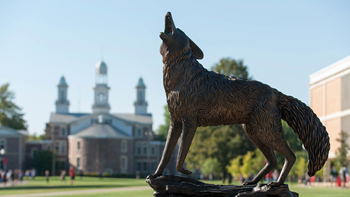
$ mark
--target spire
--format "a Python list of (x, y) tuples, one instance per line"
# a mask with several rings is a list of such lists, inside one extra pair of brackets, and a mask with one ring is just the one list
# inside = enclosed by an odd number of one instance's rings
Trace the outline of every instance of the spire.
[(67, 98), (68, 91), (68, 84), (67, 84), (64, 76), (63, 75), (60, 79), (59, 83), (57, 87), (58, 87), (58, 97), (55, 104), (56, 106), (56, 113), (69, 113), (69, 106), (70, 104)]
[(138, 83), (136, 87), (136, 101), (134, 103), (134, 112), (135, 114), (139, 114), (146, 115), (147, 113), (147, 107), (148, 105), (145, 99), (146, 89), (146, 87), (143, 81), (142, 77), (140, 77)]
[(58, 86), (69, 86), (67, 84), (64, 76), (63, 75), (60, 79)]

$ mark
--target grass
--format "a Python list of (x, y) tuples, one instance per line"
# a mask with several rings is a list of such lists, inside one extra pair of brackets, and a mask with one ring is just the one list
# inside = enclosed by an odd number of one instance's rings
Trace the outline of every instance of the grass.
[[(44, 177), (37, 177), (35, 181), (30, 181), (23, 185), (7, 188), (2, 188), (0, 194), (0, 195), (19, 194), (39, 193), (80, 190), (90, 189), (107, 188), (129, 187), (138, 186), (148, 186), (144, 179), (139, 180), (126, 178), (105, 178), (101, 180), (97, 178), (93, 177), (84, 177), (81, 181), (78, 176), (73, 186), (70, 186), (68, 180), (64, 183), (59, 182), (59, 177), (51, 177), (49, 185), (46, 183)], [(290, 184), (290, 190), (299, 193), (299, 196), (304, 197), (350, 197), (350, 189), (331, 188), (327, 188), (315, 187), (309, 188), (297, 186), (296, 184)], [(128, 191), (105, 192), (101, 193), (91, 193), (83, 194), (84, 197), (112, 197), (116, 196), (139, 197), (148, 197), (152, 196), (153, 190), (151, 189)], [(83, 196), (81, 194), (62, 195), (59, 197), (74, 197)], [(221, 185), (221, 181), (205, 181), (208, 183)], [(240, 185), (237, 181), (232, 183), (236, 185)]]
[(82, 181), (77, 176), (73, 186), (70, 186), (70, 181), (69, 177), (66, 177), (66, 181), (63, 183), (60, 181), (58, 176), (54, 177), (50, 177), (50, 182), (47, 184), (44, 177), (36, 177), (35, 180), (31, 180), (25, 184), (12, 187), (1, 188), (0, 197), (1, 195), (20, 194), (39, 193), (67, 191), (80, 190), (90, 189), (109, 188), (128, 187), (137, 186), (148, 186), (144, 179), (139, 180), (127, 178), (108, 178), (100, 179), (96, 177), (83, 177)]

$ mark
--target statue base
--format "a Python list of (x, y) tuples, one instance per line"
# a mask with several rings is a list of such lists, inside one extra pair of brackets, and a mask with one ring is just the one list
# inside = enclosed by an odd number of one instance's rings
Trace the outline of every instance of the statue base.
[(155, 178), (151, 178), (147, 177), (146, 181), (153, 189), (155, 191), (153, 195), (156, 197), (185, 197), (189, 196), (208, 197), (262, 197), (299, 197), (298, 193), (292, 192), (289, 190), (288, 185), (285, 184), (278, 187), (271, 187), (265, 184), (249, 185), (243, 185), (239, 186), (235, 185), (218, 185), (208, 184), (189, 178), (171, 175), (162, 175)]

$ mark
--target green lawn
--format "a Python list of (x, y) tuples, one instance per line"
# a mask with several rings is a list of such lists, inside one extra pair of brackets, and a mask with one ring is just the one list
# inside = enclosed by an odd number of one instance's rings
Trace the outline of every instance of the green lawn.
[(83, 177), (82, 181), (77, 176), (73, 186), (70, 186), (70, 181), (69, 177), (66, 177), (66, 182), (63, 183), (60, 181), (58, 176), (54, 177), (50, 177), (50, 182), (47, 184), (44, 177), (36, 177), (35, 180), (31, 180), (25, 184), (12, 187), (2, 188), (1, 189), (0, 195), (19, 194), (36, 193), (53, 192), (90, 189), (109, 188), (125, 187), (136, 186), (148, 186), (144, 179), (139, 180), (126, 178), (107, 178), (101, 179), (94, 177)]
[[(23, 185), (7, 188), (1, 188), (0, 196), (3, 195), (16, 194), (39, 193), (64, 191), (81, 190), (87, 189), (110, 188), (126, 187), (139, 186), (148, 186), (144, 179), (136, 180), (137, 179), (119, 178), (105, 178), (101, 180), (97, 178), (89, 177), (84, 177), (81, 181), (78, 177), (74, 184), (74, 186), (70, 186), (68, 180), (64, 183), (59, 182), (59, 177), (50, 177), (50, 183), (46, 183), (43, 177), (37, 177), (36, 180), (28, 182), (29, 183)], [(297, 192), (302, 197), (350, 197), (350, 189), (328, 188), (321, 188), (317, 187), (310, 188), (300, 187), (292, 183), (290, 186), (291, 191)], [(101, 193), (93, 193), (83, 194), (84, 197), (112, 197), (116, 196), (139, 197), (152, 197), (153, 190), (151, 189), (128, 191), (109, 192)], [(81, 194), (76, 194), (72, 195), (63, 195), (60, 197), (78, 197), (83, 195)], [(221, 181), (214, 181), (212, 182), (206, 181), (207, 183), (216, 184), (221, 184)], [(238, 182), (234, 182), (234, 184), (238, 185)]]

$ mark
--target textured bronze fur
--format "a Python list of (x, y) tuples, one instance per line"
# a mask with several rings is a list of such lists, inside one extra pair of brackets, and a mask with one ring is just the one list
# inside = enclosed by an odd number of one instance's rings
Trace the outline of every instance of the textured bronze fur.
[(185, 174), (192, 173), (182, 167), (197, 127), (236, 124), (242, 124), (246, 133), (251, 140), (262, 152), (267, 159), (267, 163), (254, 179), (246, 184), (256, 184), (278, 164), (273, 149), (285, 157), (285, 163), (278, 180), (269, 185), (276, 186), (283, 184), (296, 158), (285, 140), (280, 119), (285, 120), (298, 136), (308, 152), (309, 157), (308, 174), (311, 176), (321, 169), (328, 157), (330, 145), (327, 131), (318, 118), (309, 107), (297, 99), (286, 95), (271, 87), (258, 81), (243, 79), (219, 74), (206, 69), (196, 60), (203, 58), (203, 54), (199, 47), (180, 30), (176, 28), (170, 13), (167, 13), (165, 20), (165, 31), (159, 35), (163, 41), (160, 50), (163, 57), (163, 80), (170, 116), (170, 126), (165, 148), (159, 165), (156, 171), (151, 177), (155, 177), (161, 175), (170, 158), (177, 141), (182, 133), (177, 162), (177, 170)]

